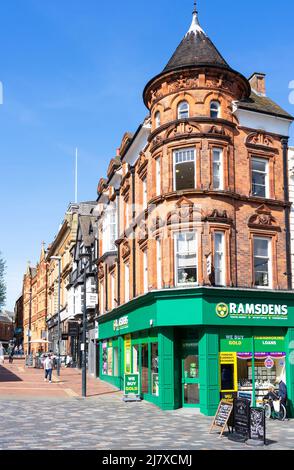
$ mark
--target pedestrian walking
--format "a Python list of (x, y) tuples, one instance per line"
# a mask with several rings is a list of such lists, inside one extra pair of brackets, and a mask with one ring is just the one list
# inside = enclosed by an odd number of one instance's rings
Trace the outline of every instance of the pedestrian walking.
[(12, 350), (9, 355), (9, 364), (13, 364), (14, 354)]
[(73, 361), (72, 356), (68, 354), (66, 358), (66, 368), (68, 368), (72, 367), (72, 363)]
[(0, 364), (2, 364), (3, 365), (5, 361), (4, 349), (2, 343), (0, 343)]
[(287, 411), (287, 387), (285, 383), (282, 379), (282, 377), (277, 377), (276, 382), (279, 386), (279, 396), (280, 402), (285, 408)]
[(49, 383), (52, 383), (52, 379), (53, 363), (52, 356), (49, 354), (45, 359), (44, 364), (45, 376), (44, 381), (48, 381), (46, 380), (49, 379)]

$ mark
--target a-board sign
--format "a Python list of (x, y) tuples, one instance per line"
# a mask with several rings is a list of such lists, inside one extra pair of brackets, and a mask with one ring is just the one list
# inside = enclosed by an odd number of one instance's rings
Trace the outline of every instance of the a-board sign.
[(233, 403), (227, 402), (222, 400), (220, 403), (209, 432), (211, 432), (215, 427), (220, 428), (221, 428), (221, 432), (219, 437), (221, 437), (223, 434), (227, 425), (228, 425), (230, 417), (233, 411)]
[(250, 439), (263, 442), (265, 445), (266, 441), (266, 427), (265, 410), (262, 408), (251, 408), (250, 411)]
[(124, 377), (124, 400), (127, 401), (139, 401), (140, 399), (140, 376), (137, 372), (133, 374), (125, 374)]
[(249, 440), (250, 413), (250, 401), (244, 398), (238, 398), (234, 400), (234, 432), (239, 435)]

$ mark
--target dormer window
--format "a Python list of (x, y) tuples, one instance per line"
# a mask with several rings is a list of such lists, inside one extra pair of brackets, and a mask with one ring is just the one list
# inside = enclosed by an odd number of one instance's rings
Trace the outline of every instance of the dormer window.
[(178, 119), (184, 119), (189, 118), (189, 105), (187, 101), (183, 101), (179, 103), (178, 108)]
[(160, 127), (161, 123), (161, 116), (159, 111), (155, 113), (155, 127), (158, 128)]
[(214, 119), (216, 119), (220, 117), (220, 103), (217, 101), (212, 101), (210, 105), (210, 117)]

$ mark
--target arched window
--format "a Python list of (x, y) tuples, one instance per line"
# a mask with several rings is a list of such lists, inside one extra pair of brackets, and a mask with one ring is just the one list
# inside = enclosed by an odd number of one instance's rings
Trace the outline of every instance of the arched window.
[(182, 119), (189, 118), (189, 105), (187, 101), (183, 101), (179, 103), (178, 108), (178, 119)]
[(220, 105), (219, 101), (212, 101), (210, 105), (210, 117), (215, 119), (220, 117)]
[(155, 114), (155, 126), (156, 128), (160, 127), (161, 123), (161, 116), (159, 111), (158, 110)]

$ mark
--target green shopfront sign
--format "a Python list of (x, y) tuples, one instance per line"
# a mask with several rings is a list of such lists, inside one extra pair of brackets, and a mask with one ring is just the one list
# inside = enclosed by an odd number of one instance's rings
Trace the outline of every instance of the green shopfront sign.
[(119, 331), (127, 329), (129, 326), (129, 317), (127, 316), (125, 316), (118, 319), (114, 320), (113, 325), (113, 330), (115, 331)]
[(140, 395), (140, 391), (139, 382), (140, 384), (139, 378), (139, 374), (125, 374), (124, 379), (124, 392), (125, 396), (135, 395), (138, 396)]
[(258, 303), (219, 303), (216, 307), (216, 314), (219, 318), (224, 319), (228, 318), (235, 319), (256, 319), (254, 318), (261, 319), (259, 318), (267, 319), (271, 319), (288, 320), (288, 306), (286, 305)]

